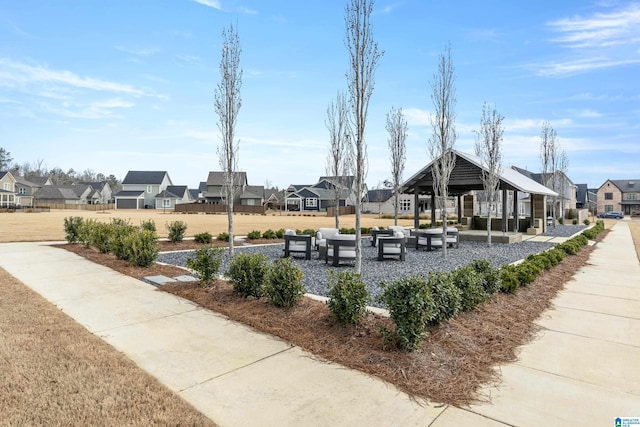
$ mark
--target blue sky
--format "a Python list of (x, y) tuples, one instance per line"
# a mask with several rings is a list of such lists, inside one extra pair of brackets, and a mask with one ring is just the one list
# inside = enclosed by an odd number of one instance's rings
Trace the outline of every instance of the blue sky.
[[(43, 161), (49, 167), (88, 169), (123, 178), (128, 170), (167, 170), (175, 184), (195, 186), (212, 170), (219, 170), (216, 148), (219, 144), (212, 95), (218, 79), (222, 28), (237, 23), (242, 45), (241, 65), (243, 69), (242, 104), (237, 129), (240, 140), (239, 168), (247, 172), (250, 184), (261, 185), (267, 180), (281, 187), (291, 184), (311, 184), (324, 174), (329, 138), (324, 124), (328, 102), (346, 87), (347, 52), (344, 43), (344, 1), (190, 0), (82, 1), (0, 0), (0, 143), (18, 163)], [(619, 1), (471, 1), (377, 0), (372, 20), (374, 36), (385, 53), (379, 62), (366, 131), (369, 163), (367, 182), (371, 189), (391, 176), (384, 117), (392, 106), (403, 108), (409, 123), (405, 180), (429, 162), (427, 140), (431, 131), (428, 120), (432, 108), (429, 83), (435, 73), (437, 58), (449, 42), (456, 70), (458, 150), (472, 153), (483, 102), (493, 103), (505, 117), (504, 166), (516, 165), (538, 172), (541, 121), (550, 121), (569, 157), (569, 175), (574, 182), (596, 187), (608, 179), (640, 178), (640, 3)]]

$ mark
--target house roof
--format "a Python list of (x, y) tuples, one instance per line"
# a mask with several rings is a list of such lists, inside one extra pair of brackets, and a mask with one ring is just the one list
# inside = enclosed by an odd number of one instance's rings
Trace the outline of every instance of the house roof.
[(9, 173), (10, 172), (6, 171), (0, 171), (0, 179), (5, 178), (3, 177)]
[(16, 182), (21, 185), (29, 187), (42, 187), (43, 185), (34, 182), (22, 176), (18, 176), (17, 178), (16, 176)]
[(244, 191), (240, 197), (242, 199), (263, 199), (264, 193), (264, 186), (246, 186)]
[(280, 199), (280, 191), (279, 191), (272, 189), (265, 189), (264, 192), (264, 199), (267, 200), (272, 200), (279, 201)]
[(105, 185), (109, 184), (105, 181), (100, 182), (98, 181), (93, 181), (95, 182), (89, 181), (84, 181), (82, 182), (78, 182), (73, 185), (88, 185), (92, 187), (93, 189), (101, 191), (104, 189)]
[(0, 193), (9, 194), (14, 194), (16, 193), (6, 190), (0, 189)]
[[(483, 190), (482, 171), (487, 171), (480, 158), (457, 150), (452, 150), (456, 158), (455, 166), (451, 174), (448, 186), (450, 194), (463, 194), (472, 190)], [(557, 196), (558, 194), (523, 174), (510, 168), (503, 168), (499, 178), (501, 189), (514, 190), (534, 194)], [(433, 191), (433, 179), (431, 171), (432, 161), (404, 183), (400, 189), (400, 193), (416, 194), (427, 194)]]
[(325, 180), (331, 183), (331, 184), (341, 186), (347, 188), (352, 188), (355, 180), (355, 176), (350, 176), (344, 175), (346, 176), (321, 176), (319, 179), (318, 184)]
[(203, 181), (199, 183), (198, 190), (202, 192), (207, 191), (207, 182), (205, 181)]
[(367, 200), (370, 202), (384, 202), (388, 200), (392, 197), (393, 193), (392, 189), (376, 189), (367, 191)]
[[(206, 183), (207, 186), (221, 186), (225, 184), (225, 173), (221, 171), (210, 171)], [(247, 179), (246, 172), (234, 172), (234, 181), (240, 185), (247, 185)]]
[(121, 184), (135, 184), (154, 185), (158, 185), (162, 183), (166, 174), (168, 177), (168, 173), (165, 171), (129, 171), (123, 180)]
[(143, 197), (145, 192), (144, 190), (123, 190), (116, 193), (114, 197), (119, 198), (130, 198), (134, 197), (138, 198), (139, 197)]
[(29, 182), (41, 187), (45, 185), (46, 183), (50, 178), (46, 176), (30, 176), (28, 177), (21, 177), (22, 180)]
[(37, 190), (34, 194), (35, 199), (55, 199), (74, 200), (78, 200), (84, 191), (80, 192), (80, 194), (77, 194), (76, 189), (72, 188), (74, 186), (66, 186), (46, 185)]
[(625, 193), (632, 192), (640, 192), (640, 179), (627, 179), (623, 180), (608, 180), (611, 182), (617, 187), (619, 188), (621, 192)]
[(200, 189), (189, 189), (189, 192), (192, 199), (197, 200), (201, 191)]
[(577, 188), (576, 197), (577, 202), (584, 203), (588, 202), (587, 201), (587, 197), (588, 185), (586, 184), (576, 184), (576, 190)]
[(174, 185), (170, 186), (167, 186), (167, 188), (155, 196), (157, 198), (174, 198), (181, 199), (185, 197), (185, 193), (189, 192), (187, 186), (183, 185)]

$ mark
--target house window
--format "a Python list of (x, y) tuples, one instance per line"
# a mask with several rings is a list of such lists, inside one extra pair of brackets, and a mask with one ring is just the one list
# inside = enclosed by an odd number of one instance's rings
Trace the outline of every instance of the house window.
[(613, 211), (613, 205), (605, 205), (605, 212), (608, 212)]
[(305, 202), (306, 207), (317, 207), (317, 198), (307, 198), (306, 197)]
[(525, 204), (523, 203), (519, 203), (518, 206), (519, 215), (522, 216), (526, 215), (525, 214)]
[(613, 194), (614, 193), (609, 192), (605, 193), (605, 200), (613, 200)]
[(152, 185), (147, 185), (147, 193), (152, 193), (153, 189)]
[(170, 208), (171, 206), (171, 200), (169, 199), (163, 199), (163, 207), (166, 208)]
[(410, 211), (411, 209), (411, 200), (405, 199), (401, 199), (400, 201), (400, 205), (399, 209), (402, 211)]
[(4, 183), (3, 187), (5, 189), (3, 190), (10, 191), (10, 183)]
[(22, 195), (26, 195), (26, 188), (22, 187), (20, 188), (19, 189), (19, 194)]
[(637, 200), (637, 193), (628, 193), (627, 196), (627, 200)]

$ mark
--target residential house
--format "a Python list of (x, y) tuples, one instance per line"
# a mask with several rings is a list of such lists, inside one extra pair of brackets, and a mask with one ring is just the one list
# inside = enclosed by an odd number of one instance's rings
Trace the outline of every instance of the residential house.
[(626, 215), (640, 214), (640, 179), (627, 179), (625, 180), (607, 180), (597, 189), (597, 213), (603, 213), (613, 211), (618, 211), (622, 212)]
[[(224, 192), (225, 180), (225, 173), (221, 171), (210, 171), (208, 175), (206, 183), (207, 189), (204, 195), (206, 203), (213, 204), (225, 204), (225, 196)], [(234, 172), (234, 176), (233, 179), (238, 191), (235, 191), (235, 196), (234, 203), (240, 203), (240, 195), (244, 190), (247, 185), (247, 177), (246, 172)]]
[(89, 185), (47, 185), (40, 188), (34, 193), (33, 197), (36, 204), (88, 204), (92, 202), (92, 198), (96, 191)]
[(282, 193), (280, 190), (271, 188), (272, 189), (264, 189), (264, 204), (266, 209), (282, 209)]
[(11, 172), (7, 171), (0, 171), (0, 208), (15, 207), (18, 203), (16, 191), (15, 187), (16, 185), (16, 179)]
[[(264, 201), (264, 186), (249, 186), (248, 183), (246, 172), (234, 172), (234, 181), (236, 188), (234, 200), (234, 204), (246, 206), (262, 206)], [(205, 203), (214, 204), (225, 204), (225, 194), (224, 190), (225, 182), (225, 173), (221, 171), (210, 171), (206, 183), (206, 192), (204, 192)]]
[(285, 210), (304, 211), (323, 211), (335, 205), (335, 201), (336, 191), (338, 194), (338, 206), (351, 206), (355, 205), (357, 198), (363, 199), (367, 194), (366, 184), (362, 191), (357, 191), (355, 187), (355, 178), (352, 176), (344, 176), (340, 177), (330, 176), (324, 176), (319, 178), (317, 184), (307, 185), (291, 185), (286, 189), (285, 204)]
[[(364, 213), (384, 214), (395, 214), (394, 206), (395, 200), (393, 190), (389, 189), (376, 189), (368, 191), (362, 207)], [(400, 194), (398, 202), (399, 204), (399, 214), (408, 214), (413, 215), (415, 211), (414, 204), (415, 199), (414, 195), (408, 194)], [(418, 213), (430, 210), (430, 196), (424, 195), (419, 195), (418, 206)], [(447, 207), (453, 207), (453, 203)]]
[(173, 184), (167, 172), (165, 171), (129, 171), (122, 182), (122, 190), (115, 194), (115, 209), (135, 209), (154, 208), (156, 205), (156, 196), (161, 193)]
[(112, 190), (110, 185), (107, 181), (97, 182), (91, 182), (88, 181), (84, 182), (78, 182), (73, 185), (88, 185), (92, 187), (95, 191), (91, 196), (91, 203), (107, 204), (113, 202), (113, 197)]
[(52, 185), (51, 180), (47, 177), (40, 177), (36, 176), (27, 178), (20, 176), (16, 178), (16, 192), (20, 200), (18, 203), (22, 206), (34, 206), (35, 204), (34, 193), (45, 185)]
[(190, 203), (192, 202), (191, 193), (187, 186), (170, 185), (164, 190), (155, 196), (155, 209), (175, 209), (176, 204)]
[(204, 194), (207, 190), (207, 186), (206, 181), (202, 181), (201, 183), (200, 181), (198, 188), (193, 189), (189, 189), (190, 195), (192, 202), (203, 203), (205, 202)]
[[(512, 169), (543, 185), (559, 194), (555, 199), (555, 206), (548, 211), (552, 214), (555, 212), (554, 216), (565, 216), (569, 210), (575, 210), (577, 207), (577, 187), (569, 178), (566, 174), (561, 171), (556, 171), (556, 175), (557, 183), (554, 185), (552, 176), (543, 177), (543, 173), (535, 173), (512, 165)], [(521, 209), (525, 212), (529, 212), (529, 198), (524, 198), (519, 201), (524, 205)], [(554, 199), (548, 199), (548, 203), (554, 203)]]
[(595, 213), (597, 209), (597, 189), (589, 189), (587, 184), (576, 184), (576, 209), (588, 209), (590, 213)]

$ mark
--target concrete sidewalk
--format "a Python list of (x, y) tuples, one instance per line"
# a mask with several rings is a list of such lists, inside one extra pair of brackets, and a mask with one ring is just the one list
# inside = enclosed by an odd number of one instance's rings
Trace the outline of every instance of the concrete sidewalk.
[(152, 286), (97, 265), (66, 251), (35, 243), (0, 243), (0, 266), (49, 300), (74, 319), (122, 352), (221, 426), (313, 426), (471, 426), (612, 425), (616, 416), (640, 416), (640, 269), (627, 224), (620, 221), (593, 254), (588, 265), (581, 269), (555, 301), (555, 309), (548, 311), (538, 321), (544, 329), (537, 340), (524, 347), (518, 362), (500, 367), (502, 380), (498, 387), (483, 389), (492, 402), (462, 409), (426, 402), (418, 403), (388, 384), (355, 371), (316, 360), (310, 355), (278, 339), (259, 333), (172, 295), (158, 291)]

